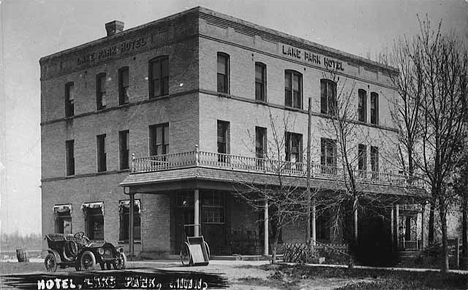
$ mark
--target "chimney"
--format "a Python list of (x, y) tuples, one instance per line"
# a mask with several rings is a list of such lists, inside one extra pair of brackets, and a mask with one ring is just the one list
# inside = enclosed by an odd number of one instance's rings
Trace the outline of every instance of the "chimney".
[(115, 20), (105, 24), (105, 27), (107, 32), (107, 36), (112, 36), (118, 33), (123, 31), (124, 27), (124, 22), (123, 22)]

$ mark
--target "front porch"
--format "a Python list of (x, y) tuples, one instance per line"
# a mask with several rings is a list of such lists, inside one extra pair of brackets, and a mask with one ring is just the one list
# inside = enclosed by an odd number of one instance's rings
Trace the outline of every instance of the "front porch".
[[(197, 150), (187, 152), (138, 158), (132, 157), (131, 173), (121, 184), (132, 201), (136, 194), (161, 194), (171, 196), (171, 217), (175, 219), (171, 225), (171, 252), (175, 253), (182, 238), (177, 227), (183, 224), (202, 224), (202, 233), (196, 227), (191, 234), (208, 236), (214, 246), (213, 253), (221, 255), (230, 254), (269, 254), (271, 229), (269, 224), (268, 205), (266, 202), (263, 212), (255, 213), (247, 210), (248, 214), (253, 215), (256, 221), (256, 226), (242, 227), (242, 218), (239, 217), (240, 223), (236, 224), (233, 220), (238, 214), (235, 210), (234, 199), (231, 195), (235, 186), (243, 182), (261, 185), (278, 186), (278, 172), (283, 176), (282, 182), (306, 189), (306, 163), (281, 161), (201, 151)], [(384, 196), (397, 196), (402, 200), (416, 198), (421, 190), (421, 182), (417, 180), (407, 180), (405, 176), (387, 172), (356, 172), (359, 190)], [(343, 180), (344, 176), (340, 168), (311, 163), (311, 187), (322, 189), (326, 191), (343, 190), (344, 186)], [(129, 231), (130, 240), (129, 244), (130, 254), (133, 254), (133, 230), (130, 226)], [(213, 203), (207, 204), (206, 193), (211, 191)], [(230, 196), (221, 207), (219, 196)], [(295, 238), (300, 239), (304, 239), (306, 234), (296, 233)], [(181, 199), (175, 192), (185, 192), (185, 197)], [(305, 233), (305, 226), (299, 229)]]

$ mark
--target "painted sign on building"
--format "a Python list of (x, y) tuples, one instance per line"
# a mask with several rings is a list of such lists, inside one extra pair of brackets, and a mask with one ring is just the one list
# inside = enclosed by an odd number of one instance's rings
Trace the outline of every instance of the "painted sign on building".
[(325, 68), (338, 71), (344, 71), (343, 62), (318, 54), (311, 52), (307, 50), (301, 49), (292, 46), (281, 44), (281, 53), (286, 56), (308, 63), (325, 67)]

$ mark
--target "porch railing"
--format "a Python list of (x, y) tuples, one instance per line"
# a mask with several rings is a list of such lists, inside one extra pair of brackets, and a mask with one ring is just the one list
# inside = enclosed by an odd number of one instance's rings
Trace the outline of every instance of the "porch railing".
[[(194, 150), (193, 151), (145, 157), (132, 158), (132, 173), (152, 172), (200, 166), (214, 168), (219, 168), (236, 171), (258, 172), (258, 173), (287, 175), (301, 177), (305, 177), (307, 172), (307, 164), (304, 162), (282, 161), (218, 153)], [(410, 182), (404, 175), (395, 174), (390, 172), (364, 171), (354, 171), (355, 178), (358, 183), (367, 183), (383, 185), (389, 185), (404, 186), (411, 185), (417, 187), (423, 187), (422, 180), (414, 179)], [(345, 176), (342, 168), (335, 166), (329, 166), (313, 163), (311, 165), (311, 178), (317, 178), (339, 180), (343, 180)]]

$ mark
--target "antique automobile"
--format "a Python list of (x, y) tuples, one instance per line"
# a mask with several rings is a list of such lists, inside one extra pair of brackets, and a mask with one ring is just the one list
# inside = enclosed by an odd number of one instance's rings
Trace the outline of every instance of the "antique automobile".
[(87, 238), (83, 232), (78, 232), (74, 234), (50, 234), (45, 236), (49, 247), (47, 256), (45, 258), (44, 263), (45, 267), (48, 272), (55, 272), (58, 268), (75, 267), (76, 271), (85, 270), (93, 270), (99, 264), (102, 270), (114, 268), (115, 269), (124, 269), (126, 265), (126, 256), (123, 249), (114, 247), (111, 243), (106, 242), (102, 243), (93, 243)]

